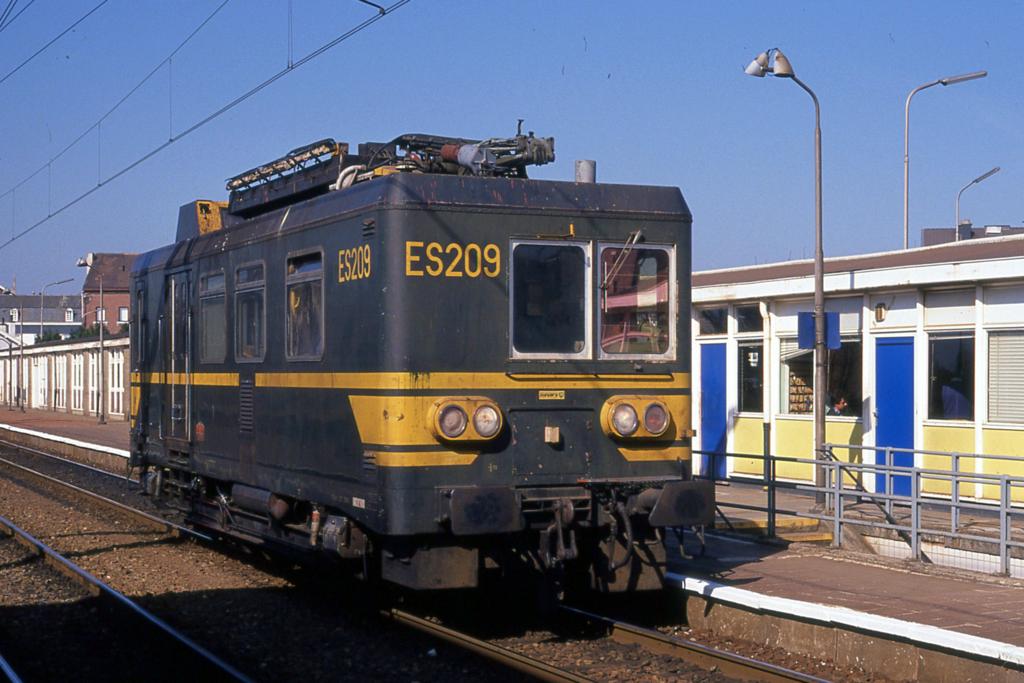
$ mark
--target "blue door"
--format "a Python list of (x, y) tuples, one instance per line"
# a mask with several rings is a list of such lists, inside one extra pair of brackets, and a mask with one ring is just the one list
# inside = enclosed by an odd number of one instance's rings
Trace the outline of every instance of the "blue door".
[[(914, 448), (914, 390), (913, 386), (914, 346), (912, 337), (877, 338), (876, 347), (876, 446), (904, 448)], [(892, 494), (910, 495), (910, 476), (894, 476), (892, 483)], [(886, 464), (909, 467), (914, 465), (913, 453), (895, 452), (891, 463)], [(886, 482), (884, 476), (877, 476), (875, 490), (886, 493)], [(885, 463), (885, 450), (876, 450), (876, 463)]]
[[(726, 449), (727, 423), (726, 410), (726, 345), (722, 343), (701, 345), (701, 450), (724, 453)], [(701, 472), (705, 476), (726, 478), (726, 457), (703, 455)]]

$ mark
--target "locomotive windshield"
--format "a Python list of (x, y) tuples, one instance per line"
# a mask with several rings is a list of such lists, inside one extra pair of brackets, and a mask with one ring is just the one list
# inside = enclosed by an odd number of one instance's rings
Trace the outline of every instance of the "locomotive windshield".
[(670, 351), (671, 303), (670, 252), (664, 248), (638, 247), (603, 247), (600, 256), (600, 279), (606, 284), (600, 293), (600, 335), (601, 353), (611, 355), (664, 355)]
[(551, 357), (574, 357), (587, 353), (588, 259), (584, 245), (559, 243), (554, 244), (522, 243), (514, 246), (512, 270), (512, 334), (514, 355), (527, 354), (539, 354)]

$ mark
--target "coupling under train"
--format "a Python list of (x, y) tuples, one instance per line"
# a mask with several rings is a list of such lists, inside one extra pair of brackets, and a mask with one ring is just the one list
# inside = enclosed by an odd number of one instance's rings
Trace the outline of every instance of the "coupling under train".
[(324, 554), (351, 562), (362, 575), (417, 589), (474, 587), (486, 576), (548, 575), (604, 592), (660, 588), (666, 568), (665, 533), (713, 521), (714, 486), (691, 476), (690, 319), (691, 215), (678, 188), (530, 180), (525, 169), (554, 160), (554, 139), (519, 133), (507, 139), (472, 140), (413, 134), (357, 147), (324, 139), (228, 180), (229, 201), (195, 201), (180, 208), (176, 242), (137, 257), (132, 274), (131, 465), (142, 469), (148, 492), (186, 511), (190, 523), (272, 549)]

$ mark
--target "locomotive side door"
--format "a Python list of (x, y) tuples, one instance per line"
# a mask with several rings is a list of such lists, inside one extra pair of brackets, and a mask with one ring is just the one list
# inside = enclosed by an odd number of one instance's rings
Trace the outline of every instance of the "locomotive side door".
[(182, 441), (178, 446), (185, 450), (191, 438), (191, 314), (189, 273), (185, 271), (167, 276), (164, 290), (166, 318), (163, 325), (163, 343), (165, 378), (165, 395), (163, 415), (163, 432), (166, 438)]

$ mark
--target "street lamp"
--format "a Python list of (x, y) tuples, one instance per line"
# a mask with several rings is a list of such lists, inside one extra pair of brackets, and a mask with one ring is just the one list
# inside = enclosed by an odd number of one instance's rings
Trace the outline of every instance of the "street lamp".
[(68, 278), (60, 281), (44, 284), (40, 294), (40, 309), (39, 332), (39, 336), (43, 337), (43, 319), (44, 297), (45, 290), (47, 287), (65, 284), (72, 281), (72, 278)]
[[(768, 72), (778, 77), (789, 78), (809, 94), (813, 101), (815, 109), (815, 248), (814, 271), (814, 315), (815, 341), (814, 345), (815, 371), (813, 394), (815, 460), (824, 460), (825, 424), (826, 360), (824, 298), (824, 268), (822, 222), (822, 173), (821, 150), (820, 105), (814, 92), (796, 76), (789, 61), (777, 47), (757, 56), (745, 69), (746, 74), (757, 77), (764, 77)], [(819, 464), (815, 469), (815, 486), (820, 489), (825, 485), (824, 468)], [(824, 492), (819, 490), (815, 497), (819, 503), (824, 502)]]
[(904, 165), (904, 212), (903, 249), (909, 249), (909, 108), (912, 97), (922, 90), (938, 85), (947, 86), (967, 81), (986, 77), (988, 72), (984, 70), (965, 74), (943, 78), (921, 85), (914, 89), (908, 94), (905, 105)]
[(1002, 168), (997, 166), (973, 180), (962, 188), (958, 192), (955, 204), (955, 215), (956, 215), (954, 227), (955, 231), (955, 241), (959, 241), (960, 209), (960, 199), (963, 192), (973, 185), (981, 182), (999, 172)]
[[(103, 279), (102, 272), (99, 272), (100, 298), (100, 304), (96, 316), (96, 321), (99, 326), (99, 411), (98, 424), (106, 424), (106, 402), (105, 381), (104, 330), (106, 319), (103, 295)], [(85, 257), (77, 259), (76, 266), (86, 268), (90, 273), (96, 261), (96, 255), (90, 251)], [(85, 324), (86, 312), (83, 305), (83, 327)], [(104, 320), (100, 321), (101, 313)]]

